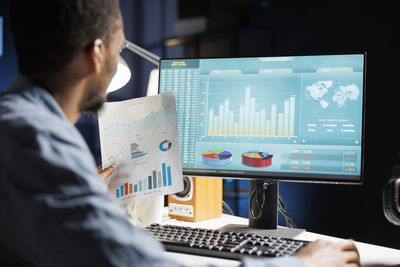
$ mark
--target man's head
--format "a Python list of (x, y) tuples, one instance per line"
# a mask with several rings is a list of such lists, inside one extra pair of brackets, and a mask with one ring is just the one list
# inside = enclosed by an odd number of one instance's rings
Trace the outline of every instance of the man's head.
[[(96, 109), (100, 108), (105, 98), (105, 90), (116, 70), (121, 42), (123, 38), (121, 17), (118, 0), (12, 0), (11, 5), (11, 27), (18, 56), (18, 61), (20, 72), (32, 77), (50, 77), (65, 70), (77, 57), (86, 57), (93, 72), (86, 83), (85, 95), (80, 104), (81, 112), (96, 112)], [(47, 88), (54, 90), (56, 88)]]

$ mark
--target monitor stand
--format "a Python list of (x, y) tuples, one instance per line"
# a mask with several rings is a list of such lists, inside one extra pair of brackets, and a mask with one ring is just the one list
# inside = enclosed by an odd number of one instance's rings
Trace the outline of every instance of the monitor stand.
[(282, 227), (278, 227), (277, 223), (278, 221), (278, 182), (265, 180), (250, 180), (249, 201), (249, 225), (229, 224), (219, 229), (226, 231), (233, 231), (248, 232), (258, 234), (277, 236), (287, 238), (294, 238), (304, 231), (304, 229)]

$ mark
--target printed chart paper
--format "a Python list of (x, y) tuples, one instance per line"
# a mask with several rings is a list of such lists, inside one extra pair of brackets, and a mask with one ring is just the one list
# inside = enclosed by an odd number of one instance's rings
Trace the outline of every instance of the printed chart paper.
[(104, 168), (115, 162), (118, 166), (115, 174), (109, 178), (109, 188), (121, 205), (137, 200), (151, 197), (179, 192), (183, 190), (182, 170), (177, 128), (177, 119), (174, 93), (170, 92), (154, 96), (144, 97), (123, 101), (106, 103), (99, 115), (99, 125), (102, 161)]

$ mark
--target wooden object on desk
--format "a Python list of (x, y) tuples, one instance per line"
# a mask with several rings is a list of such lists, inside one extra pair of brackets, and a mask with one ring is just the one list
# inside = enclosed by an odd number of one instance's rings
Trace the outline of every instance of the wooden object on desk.
[(216, 178), (192, 177), (184, 177), (184, 191), (168, 196), (168, 211), (170, 217), (179, 220), (195, 222), (220, 217), (222, 214), (222, 179)]

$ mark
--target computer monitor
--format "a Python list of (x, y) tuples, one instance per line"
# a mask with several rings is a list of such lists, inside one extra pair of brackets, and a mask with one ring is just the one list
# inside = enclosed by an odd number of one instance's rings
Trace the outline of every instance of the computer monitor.
[(363, 180), (363, 167), (365, 91), (365, 71), (366, 53), (349, 54), (232, 58), (162, 59), (160, 63), (159, 92), (174, 91), (176, 98), (179, 136), (183, 171), (183, 175), (212, 177), (239, 178), (274, 181), (293, 181), (356, 184), (361, 184)]

